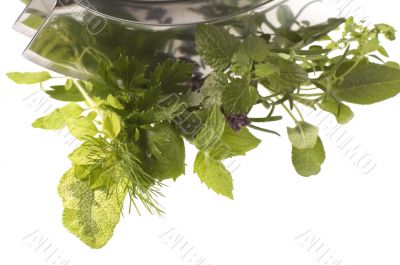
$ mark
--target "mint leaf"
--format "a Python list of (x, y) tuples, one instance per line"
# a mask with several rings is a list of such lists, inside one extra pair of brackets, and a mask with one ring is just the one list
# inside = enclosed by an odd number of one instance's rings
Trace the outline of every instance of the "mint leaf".
[(304, 122), (299, 122), (295, 128), (287, 128), (287, 132), (290, 140), (293, 146), (298, 149), (306, 149), (314, 147), (317, 141), (318, 137), (318, 128), (308, 123)]
[(201, 181), (207, 185), (207, 187), (213, 190), (218, 194), (225, 196), (233, 200), (233, 184), (232, 177), (230, 173), (221, 162), (214, 159), (210, 157), (207, 153), (200, 151), (197, 156), (195, 161), (194, 168), (194, 173), (197, 173)]
[(204, 97), (204, 100), (202, 104), (205, 108), (209, 108), (215, 105), (221, 105), (222, 103), (221, 98), (222, 100), (222, 93), (224, 89), (228, 83), (228, 80), (225, 74), (217, 72), (212, 72), (206, 79), (203, 85), (200, 90), (200, 93), (202, 93)]
[(39, 128), (49, 130), (56, 130), (64, 128), (69, 120), (79, 117), (84, 110), (78, 104), (74, 103), (70, 103), (63, 107), (55, 109), (54, 111), (49, 114), (34, 121), (32, 125), (35, 128)]
[(16, 83), (19, 84), (34, 84), (43, 82), (48, 80), (52, 78), (50, 74), (47, 72), (42, 71), (44, 72), (12, 72), (7, 74), (8, 77)]
[(202, 24), (197, 27), (196, 38), (195, 38), (197, 50), (202, 58), (206, 64), (210, 66), (216, 70), (224, 70), (230, 63), (232, 57), (238, 44), (238, 40), (233, 36), (229, 34), (229, 32), (222, 28), (211, 25)]
[(335, 116), (338, 123), (341, 124), (345, 124), (352, 120), (354, 116), (354, 114), (350, 108), (346, 105), (340, 102), (338, 102), (333, 98), (330, 96), (324, 99), (319, 105), (319, 107), (323, 110), (331, 113)]
[(126, 187), (121, 183), (113, 189), (113, 193), (110, 194), (104, 189), (91, 190), (86, 181), (82, 181), (74, 177), (73, 170), (68, 170), (63, 177), (59, 185), (58, 192), (63, 202), (64, 208), (63, 219), (63, 223), (66, 228), (90, 247), (97, 249), (103, 247), (109, 240), (112, 236), (115, 228), (119, 221), (122, 206), (126, 193)]
[(295, 89), (300, 87), (300, 85), (308, 81), (308, 75), (306, 71), (294, 62), (278, 57), (274, 57), (269, 59), (269, 63), (274, 65), (281, 70), (277, 73), (275, 73), (269, 76), (264, 82), (267, 88), (273, 91), (278, 92), (289, 92)]
[(325, 153), (324, 148), (322, 142), (319, 137), (314, 147), (306, 149), (299, 149), (293, 146), (292, 149), (292, 162), (298, 174), (302, 176), (307, 177), (318, 174), (321, 170), (321, 166), (325, 160)]
[(193, 144), (200, 150), (206, 150), (210, 146), (214, 144), (220, 140), (225, 128), (225, 117), (221, 112), (219, 106), (214, 106), (210, 111), (206, 121), (199, 133), (197, 134)]
[(255, 67), (255, 73), (256, 77), (260, 79), (264, 79), (267, 78), (273, 74), (281, 72), (280, 71), (280, 69), (276, 66), (270, 63), (264, 63), (260, 64), (256, 64)]
[(236, 54), (240, 54), (245, 55), (248, 59), (249, 60), (259, 62), (265, 61), (268, 57), (268, 56), (271, 52), (270, 51), (269, 44), (263, 39), (259, 37), (253, 35), (249, 35), (251, 36), (246, 37), (237, 49), (237, 50)]
[(235, 79), (226, 86), (222, 95), (222, 100), (224, 112), (228, 114), (233, 114), (248, 113), (252, 108), (257, 101), (259, 96), (257, 89), (247, 83), (247, 81), (240, 79)]
[(393, 97), (400, 93), (400, 69), (398, 69), (388, 66), (371, 63), (364, 67), (357, 69), (344, 77), (344, 80), (334, 88), (334, 93), (337, 98), (344, 101), (356, 104), (364, 104), (364, 105), (377, 103)]

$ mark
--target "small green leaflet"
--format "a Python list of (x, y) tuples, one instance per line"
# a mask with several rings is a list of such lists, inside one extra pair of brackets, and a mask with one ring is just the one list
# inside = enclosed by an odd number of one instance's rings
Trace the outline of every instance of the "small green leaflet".
[(109, 137), (113, 139), (114, 139), (118, 136), (121, 131), (121, 120), (119, 116), (115, 113), (111, 111), (107, 111), (109, 112), (105, 112), (103, 116), (103, 125), (102, 132), (103, 132)]
[(299, 122), (295, 128), (287, 128), (287, 132), (290, 140), (293, 146), (298, 149), (306, 149), (314, 147), (317, 141), (318, 137), (318, 128), (308, 123), (304, 122)]
[(325, 160), (325, 153), (324, 148), (322, 142), (319, 137), (314, 147), (307, 149), (299, 149), (293, 146), (292, 149), (292, 162), (298, 174), (302, 176), (307, 177), (318, 174), (321, 170), (321, 166)]
[(95, 136), (98, 132), (98, 130), (93, 121), (86, 117), (79, 117), (77, 118), (68, 120), (67, 125), (70, 132), (73, 136), (80, 140), (84, 140), (87, 136)]
[(201, 181), (207, 185), (207, 187), (213, 190), (218, 194), (225, 196), (233, 200), (233, 182), (232, 177), (230, 173), (221, 162), (210, 157), (206, 152), (200, 151), (197, 156), (195, 161), (194, 168), (194, 173), (197, 173)]
[(154, 85), (160, 85), (162, 89), (165, 93), (172, 93), (180, 91), (184, 88), (179, 84), (190, 79), (192, 74), (193, 68), (193, 64), (177, 61), (168, 60), (158, 65), (154, 71), (153, 78), (152, 76), (152, 81)]
[(32, 125), (35, 128), (39, 128), (49, 130), (56, 130), (64, 128), (69, 120), (79, 117), (83, 111), (82, 107), (75, 103), (70, 103), (65, 106), (61, 108), (56, 109), (49, 114), (36, 120)]
[(63, 223), (66, 228), (90, 247), (96, 249), (103, 247), (113, 235), (114, 230), (120, 219), (121, 210), (126, 194), (126, 189), (122, 183), (116, 187), (110, 195), (103, 189), (91, 190), (88, 185), (88, 182), (80, 180), (74, 177), (73, 170), (69, 170), (63, 176), (59, 185), (58, 192), (63, 202), (64, 208), (63, 219)]
[(354, 116), (354, 114), (350, 108), (346, 105), (342, 103), (338, 102), (333, 98), (329, 96), (323, 100), (319, 105), (320, 108), (335, 115), (336, 119), (339, 124), (345, 124), (352, 120)]
[(261, 140), (257, 138), (245, 127), (241, 128), (241, 130), (237, 132), (233, 130), (230, 126), (226, 125), (224, 132), (221, 137), (220, 141), (216, 142), (214, 145), (209, 148), (209, 155), (213, 158), (217, 160), (223, 160), (234, 156), (238, 156), (245, 155), (249, 151), (254, 149), (260, 144)]
[(400, 93), (400, 70), (392, 67), (370, 63), (370, 64), (364, 67), (360, 68), (346, 76), (342, 82), (336, 87), (333, 92), (338, 99), (351, 103), (367, 105), (377, 103), (393, 97)]
[(62, 101), (71, 102), (77, 102), (84, 101), (84, 99), (78, 88), (76, 86), (72, 81), (71, 79), (68, 79), (65, 85), (51, 86), (50, 89), (45, 90), (45, 91), (48, 95), (54, 99)]
[(219, 106), (214, 106), (211, 110), (207, 119), (203, 127), (197, 135), (194, 141), (194, 145), (200, 150), (206, 150), (208, 147), (213, 145), (220, 140), (224, 131), (225, 125), (225, 117), (221, 112)]
[(242, 79), (235, 79), (227, 85), (223, 92), (222, 96), (223, 110), (228, 114), (235, 114), (248, 113), (257, 101), (259, 97), (257, 90), (255, 87), (249, 85), (248, 82)]
[(48, 80), (52, 78), (50, 74), (47, 72), (12, 72), (7, 74), (8, 77), (16, 83), (19, 84), (35, 84), (43, 82)]
[(222, 70), (226, 68), (230, 63), (233, 56), (238, 43), (238, 39), (231, 35), (225, 30), (219, 27), (211, 25), (202, 24), (197, 27), (196, 38), (195, 37), (197, 50), (206, 64), (207, 64), (216, 70)]
[(278, 73), (279, 73), (280, 69), (276, 66), (270, 63), (263, 63), (259, 64), (256, 64), (255, 67), (255, 73), (256, 77), (260, 79), (264, 79), (267, 78), (273, 74)]

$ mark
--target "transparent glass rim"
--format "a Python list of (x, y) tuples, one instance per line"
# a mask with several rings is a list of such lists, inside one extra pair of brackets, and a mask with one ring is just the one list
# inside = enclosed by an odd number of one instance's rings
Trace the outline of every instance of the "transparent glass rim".
[[(287, 1), (287, 0), (280, 1), (272, 0), (247, 0), (247, 2), (254, 2), (254, 4), (246, 5), (242, 7), (237, 7), (234, 11), (218, 16), (201, 19), (190, 21), (165, 23), (159, 22), (151, 22), (136, 20), (132, 20), (125, 17), (119, 17), (103, 11), (100, 11), (90, 4), (89, 0), (72, 0), (78, 5), (92, 13), (110, 20), (128, 24), (134, 24), (141, 27), (157, 29), (181, 27), (190, 27), (198, 24), (207, 23), (213, 23), (215, 24), (222, 23), (235, 17), (239, 17), (248, 14), (251, 12), (262, 12), (263, 10), (272, 7), (268, 4), (276, 2), (275, 6)], [(132, 4), (133, 9), (135, 4), (138, 7), (164, 8), (179, 13), (189, 12), (189, 10), (195, 6), (201, 6), (201, 4), (223, 4), (227, 0), (129, 0), (123, 0), (123, 2), (127, 2)], [(92, 1), (108, 1), (113, 2), (113, 0), (90, 0)]]

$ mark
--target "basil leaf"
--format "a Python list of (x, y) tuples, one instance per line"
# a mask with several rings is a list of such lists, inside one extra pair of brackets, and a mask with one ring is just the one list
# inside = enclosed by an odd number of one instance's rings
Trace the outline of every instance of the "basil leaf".
[(56, 130), (64, 128), (69, 120), (79, 117), (84, 110), (78, 104), (74, 103), (70, 103), (63, 107), (55, 109), (54, 111), (49, 114), (34, 121), (32, 125), (35, 128), (39, 128), (49, 130)]
[(197, 27), (196, 37), (195, 38), (197, 51), (198, 51), (201, 57), (205, 62), (206, 64), (210, 66), (216, 70), (224, 70), (230, 63), (235, 51), (238, 44), (238, 40), (227, 31), (219, 27), (211, 25), (202, 24)]
[(153, 127), (147, 128), (143, 134), (146, 153), (143, 165), (146, 172), (153, 177), (162, 180), (173, 178), (175, 181), (178, 177), (185, 173), (185, 146), (182, 138), (175, 129), (168, 124), (158, 124)]
[(302, 176), (307, 177), (318, 174), (321, 170), (321, 166), (325, 160), (325, 153), (324, 148), (322, 142), (319, 137), (314, 147), (306, 149), (299, 149), (293, 146), (292, 149), (292, 162), (298, 174)]
[(197, 156), (195, 161), (194, 168), (194, 173), (197, 173), (201, 181), (206, 184), (208, 188), (212, 189), (214, 191), (218, 194), (225, 196), (233, 200), (233, 182), (232, 177), (230, 173), (221, 162), (214, 159), (210, 157), (207, 153), (200, 151)]
[(247, 81), (240, 79), (235, 79), (226, 86), (223, 92), (222, 97), (222, 101), (224, 112), (228, 114), (235, 114), (248, 113), (256, 103), (259, 97), (257, 89), (247, 83)]
[(123, 182), (114, 188), (111, 194), (103, 189), (91, 190), (86, 181), (82, 181), (74, 177), (73, 170), (68, 170), (63, 177), (59, 185), (58, 192), (63, 202), (64, 207), (63, 218), (63, 223), (66, 228), (90, 247), (97, 249), (103, 247), (113, 235), (114, 230), (120, 219), (120, 215), (123, 202), (126, 195), (126, 189)]
[(338, 99), (355, 104), (372, 104), (380, 102), (396, 96), (400, 91), (400, 69), (398, 69), (388, 66), (371, 63), (364, 67), (358, 69), (345, 76), (343, 81), (334, 88), (334, 94)]
[(44, 72), (12, 72), (7, 74), (8, 77), (16, 83), (19, 84), (34, 84), (43, 82), (48, 80), (52, 78), (50, 74), (48, 72), (42, 71)]
[(293, 146), (298, 149), (306, 149), (314, 147), (317, 141), (318, 137), (318, 128), (308, 123), (304, 122), (299, 122), (295, 128), (287, 128), (287, 132), (290, 140)]

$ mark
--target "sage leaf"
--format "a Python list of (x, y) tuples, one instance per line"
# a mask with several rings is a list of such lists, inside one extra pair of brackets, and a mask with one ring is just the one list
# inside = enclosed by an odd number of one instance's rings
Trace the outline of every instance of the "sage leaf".
[(335, 96), (339, 99), (350, 103), (367, 105), (377, 103), (393, 97), (400, 93), (400, 70), (389, 66), (370, 63), (370, 64), (346, 75), (344, 79), (334, 90)]
[(126, 195), (126, 189), (122, 182), (114, 188), (112, 193), (108, 193), (106, 190), (102, 189), (93, 190), (89, 188), (87, 181), (80, 180), (74, 177), (73, 170), (68, 170), (62, 178), (58, 190), (59, 195), (62, 199), (64, 207), (63, 218), (63, 223), (66, 228), (91, 248), (97, 249), (103, 247), (113, 235), (114, 230), (120, 219), (121, 210), (124, 199)]
[(337, 122), (340, 124), (345, 124), (352, 120), (354, 116), (354, 114), (352, 110), (346, 105), (340, 102), (338, 102), (333, 98), (329, 96), (329, 97), (325, 98), (319, 105), (319, 107), (323, 110), (328, 112), (332, 114), (336, 117)]
[(298, 149), (306, 149), (314, 147), (317, 141), (318, 137), (318, 132), (319, 132), (318, 128), (308, 123), (302, 121), (298, 123), (296, 127), (292, 128), (287, 127), (287, 131), (289, 139), (294, 147)]
[(292, 149), (292, 162), (297, 173), (302, 176), (307, 177), (318, 174), (321, 170), (321, 166), (325, 160), (325, 153), (324, 148), (322, 142), (319, 137), (314, 147), (306, 149), (299, 149), (293, 146)]

